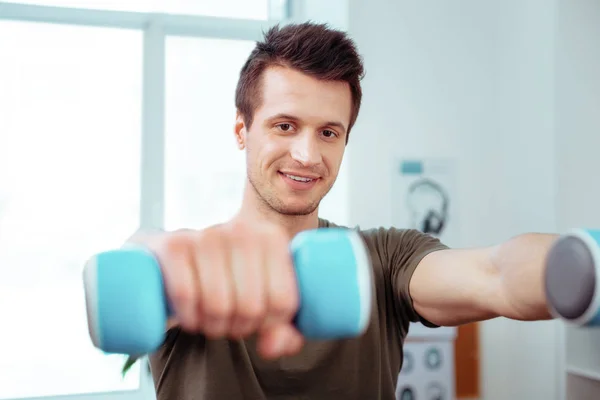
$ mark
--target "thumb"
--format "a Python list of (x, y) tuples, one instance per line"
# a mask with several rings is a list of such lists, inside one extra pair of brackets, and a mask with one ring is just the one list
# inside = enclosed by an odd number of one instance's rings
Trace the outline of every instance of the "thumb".
[(290, 323), (280, 323), (266, 328), (259, 332), (258, 339), (257, 348), (259, 355), (266, 359), (274, 359), (286, 355), (294, 355), (300, 351), (304, 343), (304, 338)]

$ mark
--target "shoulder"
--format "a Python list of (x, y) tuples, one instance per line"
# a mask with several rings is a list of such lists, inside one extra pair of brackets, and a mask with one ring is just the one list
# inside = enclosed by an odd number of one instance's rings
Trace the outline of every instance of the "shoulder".
[(324, 228), (333, 227), (351, 229), (358, 232), (371, 252), (380, 253), (387, 256), (394, 252), (407, 253), (422, 250), (434, 250), (448, 248), (438, 238), (415, 229), (380, 226), (364, 229), (359, 226), (351, 227), (339, 225), (325, 219), (320, 219), (319, 223), (319, 227)]

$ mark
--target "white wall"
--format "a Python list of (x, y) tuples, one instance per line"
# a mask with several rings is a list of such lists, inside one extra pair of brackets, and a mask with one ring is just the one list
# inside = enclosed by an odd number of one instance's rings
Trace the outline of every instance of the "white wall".
[[(306, 0), (303, 18), (326, 22), (348, 31), (356, 40), (365, 59), (367, 74), (364, 84), (364, 105), (351, 139), (345, 163), (348, 172), (343, 181), (351, 195), (350, 222), (365, 227), (390, 224), (392, 201), (390, 184), (394, 155), (455, 157), (460, 163), (459, 197), (462, 246), (492, 244), (524, 231), (562, 231), (575, 227), (600, 227), (600, 191), (595, 172), (600, 170), (600, 43), (600, 3), (596, 0), (473, 0), (421, 2), (402, 0), (334, 0), (330, 2)], [(563, 365), (564, 349), (563, 325), (559, 322), (522, 323), (499, 319), (482, 324), (482, 399), (563, 399), (564, 381)]]
[(556, 93), (556, 113), (557, 147), (562, 150), (557, 153), (559, 191), (559, 206), (558, 221), (560, 229), (567, 229), (571, 227), (600, 227), (600, 180), (598, 176), (600, 169), (600, 4), (597, 0), (559, 0), (560, 13), (557, 22), (557, 49), (556, 60), (557, 70)]
[[(349, 31), (356, 40), (365, 58), (367, 73), (364, 83), (364, 106), (349, 146), (351, 209), (352, 222), (363, 226), (390, 225), (390, 183), (393, 155), (454, 157), (460, 162), (458, 196), (461, 231), (464, 246), (482, 245), (497, 242), (524, 231), (556, 231), (555, 205), (554, 76), (554, 55), (555, 3), (542, 0), (427, 2), (373, 0), (367, 1), (349, 0)], [(499, 319), (484, 323), (482, 331), (482, 382), (484, 399), (555, 399), (557, 395), (557, 327), (555, 322), (527, 323)], [(367, 202), (362, 201), (365, 192), (369, 194)]]
[[(596, 228), (600, 227), (600, 185), (596, 175), (600, 168), (600, 158), (598, 154), (600, 147), (600, 3), (596, 0), (559, 0), (556, 34), (556, 136), (558, 175), (558, 225), (561, 230), (573, 227), (585, 227)], [(583, 330), (579, 332), (570, 329), (566, 331), (569, 357), (565, 357), (570, 365), (577, 367), (595, 365), (588, 361), (600, 352), (599, 348), (591, 349), (584, 347), (592, 343), (598, 343), (599, 330)], [(591, 380), (571, 374), (566, 384), (568, 400), (577, 400), (597, 398), (600, 387), (600, 380)]]

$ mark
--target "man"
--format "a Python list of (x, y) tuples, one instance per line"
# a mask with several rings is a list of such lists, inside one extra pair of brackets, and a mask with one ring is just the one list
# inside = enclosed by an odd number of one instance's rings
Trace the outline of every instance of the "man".
[(422, 321), (426, 326), (453, 326), (500, 316), (522, 320), (550, 319), (542, 284), (543, 259), (555, 236), (528, 233), (491, 248), (449, 249), (432, 236), (411, 229), (379, 228), (359, 232), (371, 256), (375, 288), (372, 319), (365, 333), (357, 338), (327, 341), (305, 341), (291, 322), (299, 303), (288, 242), (300, 231), (335, 225), (318, 217), (318, 204), (334, 184), (361, 102), (362, 61), (351, 40), (342, 33), (317, 24), (306, 23), (271, 29), (255, 47), (241, 71), (236, 94), (237, 117), (234, 130), (237, 144), (247, 154), (247, 182), (240, 210), (232, 220), (200, 231), (188, 230), (135, 236), (131, 240), (148, 246), (158, 257), (164, 272), (166, 290), (177, 317), (170, 321), (164, 343), (150, 358), (158, 400), (219, 399), (393, 399), (402, 359), (402, 347), (410, 322)]

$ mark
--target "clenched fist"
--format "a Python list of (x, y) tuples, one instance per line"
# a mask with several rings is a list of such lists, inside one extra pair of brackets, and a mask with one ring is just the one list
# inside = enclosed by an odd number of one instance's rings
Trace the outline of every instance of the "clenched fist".
[(186, 331), (205, 334), (208, 338), (223, 338), (240, 339), (254, 333), (258, 333), (258, 350), (264, 358), (273, 358), (298, 352), (303, 345), (303, 338), (294, 326), (292, 321), (298, 309), (299, 297), (287, 232), (276, 226), (266, 223), (258, 226), (232, 222), (197, 231), (189, 230), (151, 234), (138, 233), (127, 242), (144, 246), (153, 253), (161, 266), (167, 296), (175, 317), (169, 321), (169, 327), (178, 325)]

